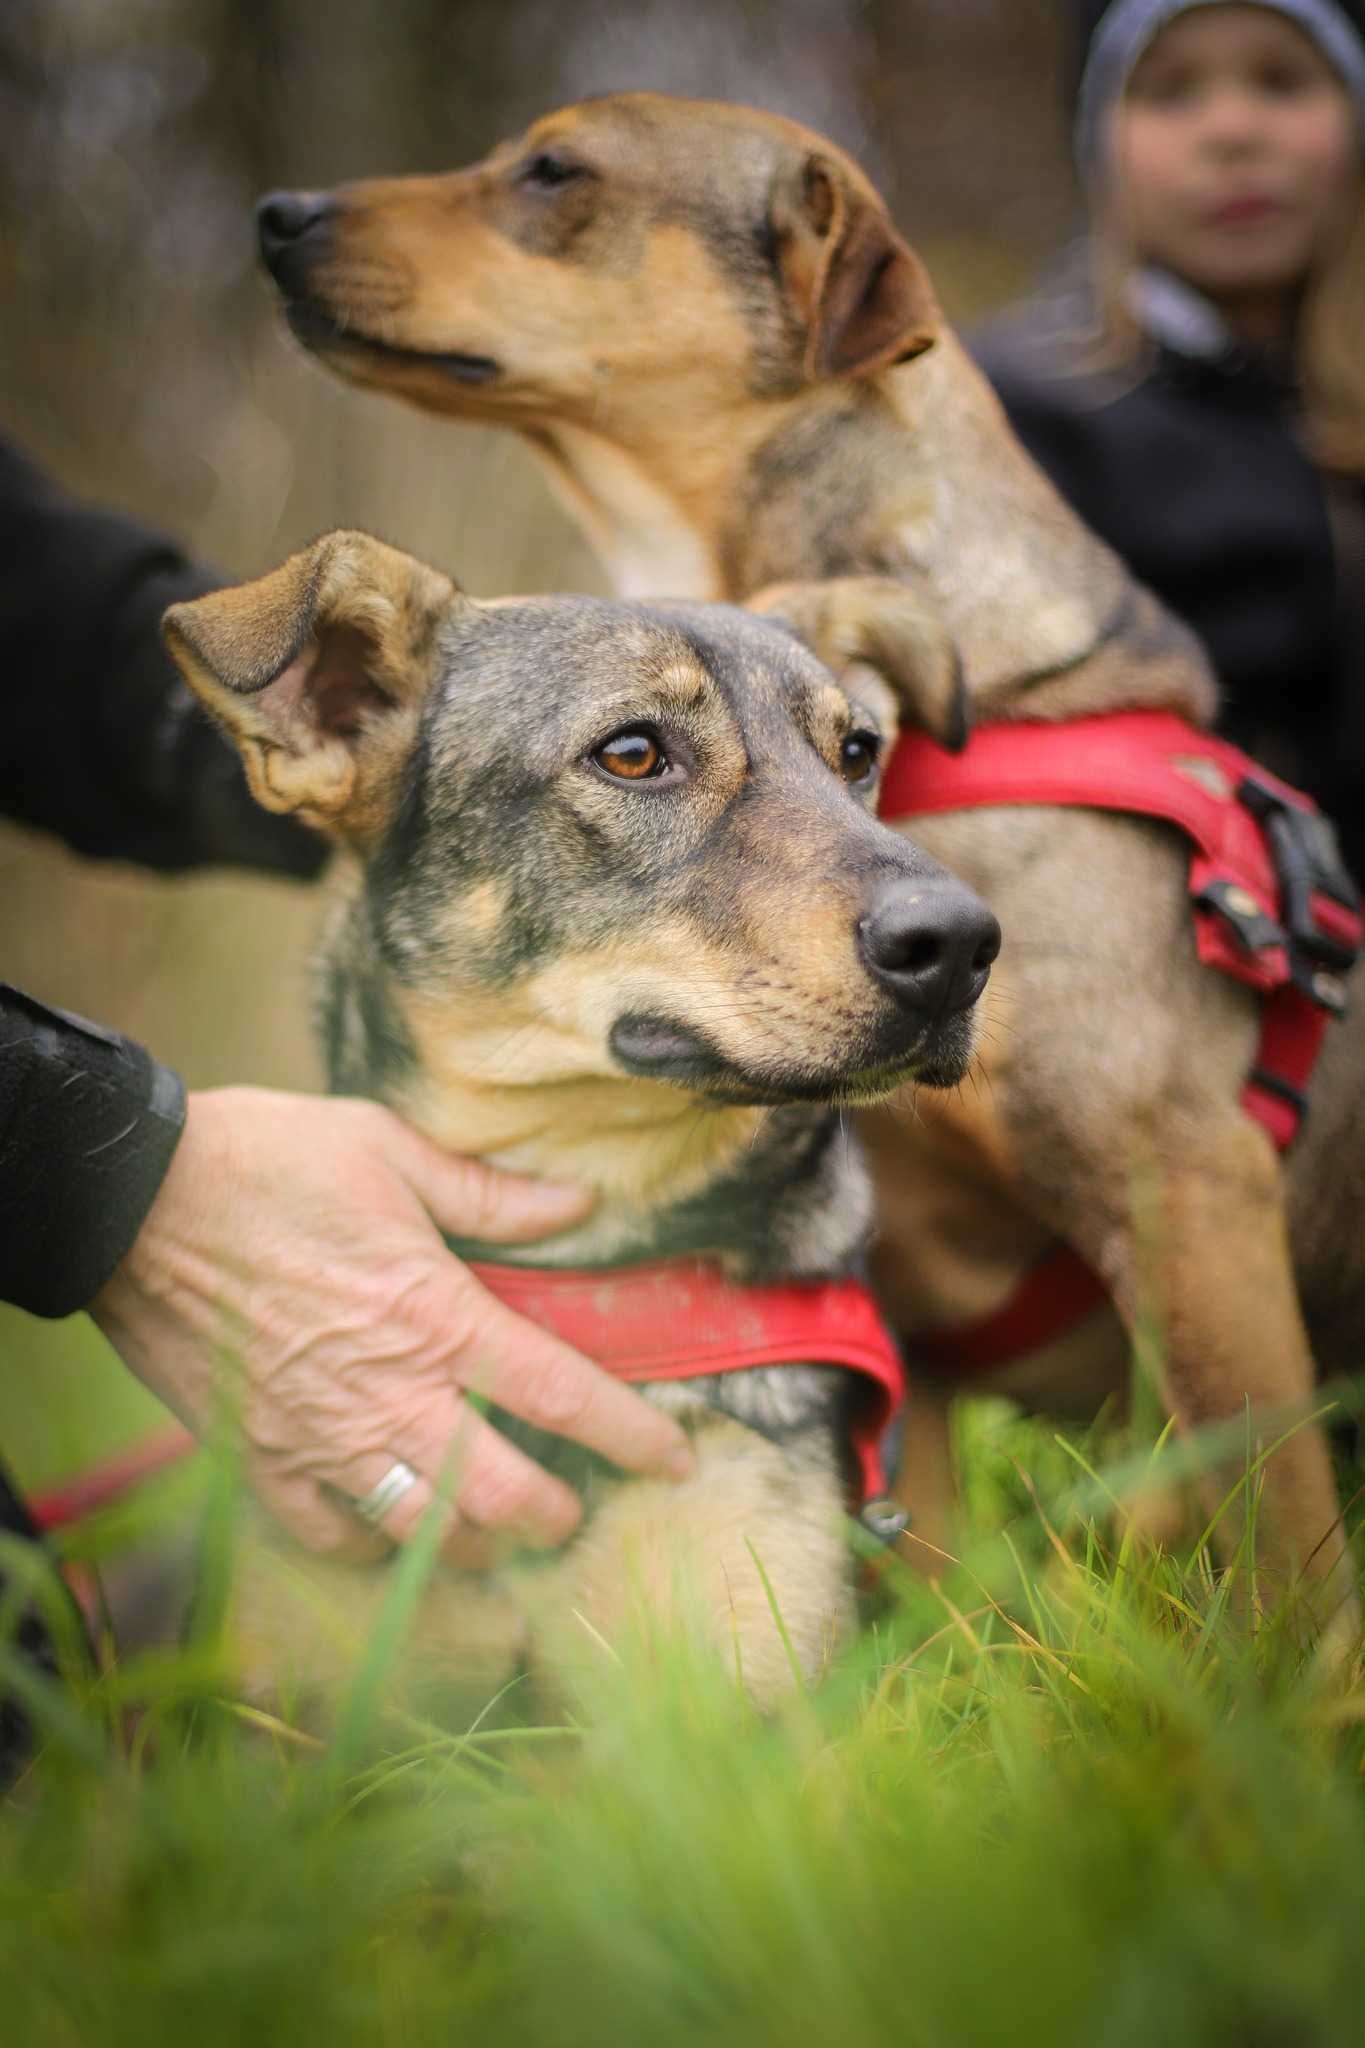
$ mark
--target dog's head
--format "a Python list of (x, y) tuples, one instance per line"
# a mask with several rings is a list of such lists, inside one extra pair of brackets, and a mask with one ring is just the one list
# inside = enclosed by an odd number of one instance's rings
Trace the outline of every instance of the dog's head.
[(785, 396), (823, 379), (866, 376), (920, 353), (932, 343), (940, 322), (930, 282), (859, 167), (833, 144), (796, 124), (743, 107), (631, 92), (557, 110), (475, 166), (452, 174), (354, 183), (327, 193), (273, 193), (259, 208), (260, 249), (298, 336), (341, 374), (439, 412), (533, 427), (538, 419), (599, 424), (618, 407), (650, 406), (683, 370), (696, 397)]
[(731, 1102), (869, 1099), (913, 1074), (934, 1084), (957, 1081), (971, 1056), (973, 1011), (999, 940), (995, 921), (971, 893), (873, 816), (881, 738), (875, 713), (851, 700), (796, 638), (739, 610), (559, 598), (473, 603), (440, 574), (359, 533), (333, 533), (262, 580), (171, 608), (166, 638), (192, 687), (236, 741), (257, 799), (325, 830), (360, 856), (372, 950), (411, 1041), (483, 1062), (485, 1077), (524, 1086), (591, 1077), (648, 1077)]

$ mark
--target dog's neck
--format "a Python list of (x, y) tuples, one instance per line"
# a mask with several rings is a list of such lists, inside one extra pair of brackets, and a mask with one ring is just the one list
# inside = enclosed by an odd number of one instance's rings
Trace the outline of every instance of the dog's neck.
[(1197, 646), (1066, 505), (1014, 438), (994, 393), (949, 330), (925, 356), (875, 379), (815, 387), (791, 400), (751, 404), (702, 439), (663, 407), (599, 432), (557, 425), (531, 439), (595, 546), (619, 594), (743, 600), (771, 583), (870, 573), (912, 575), (935, 603), (959, 653), (974, 718), (1054, 716), (1147, 705), (1175, 710), (1205, 724), (1214, 714), (1214, 686)]
[(584, 530), (611, 578), (615, 594), (626, 599), (666, 596), (709, 602), (722, 596), (718, 561), (708, 541), (705, 522), (688, 515), (678, 494), (655, 476), (653, 464), (589, 428), (559, 423), (527, 436), (557, 495)]

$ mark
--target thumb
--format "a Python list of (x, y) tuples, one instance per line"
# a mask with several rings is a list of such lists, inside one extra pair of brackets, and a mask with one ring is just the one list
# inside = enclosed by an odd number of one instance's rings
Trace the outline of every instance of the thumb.
[(595, 1202), (591, 1192), (565, 1183), (534, 1178), (501, 1170), (480, 1161), (449, 1153), (396, 1118), (390, 1116), (385, 1148), (392, 1165), (408, 1183), (439, 1228), (448, 1235), (512, 1243), (533, 1240), (556, 1234), (585, 1219)]

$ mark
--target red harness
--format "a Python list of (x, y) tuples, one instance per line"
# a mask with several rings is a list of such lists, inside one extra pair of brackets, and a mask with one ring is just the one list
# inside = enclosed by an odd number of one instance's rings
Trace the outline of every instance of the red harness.
[[(1362, 923), (1358, 899), (1312, 801), (1262, 769), (1236, 748), (1166, 711), (1132, 711), (1051, 723), (1007, 723), (981, 727), (957, 756), (920, 733), (903, 736), (890, 757), (882, 785), (880, 814), (889, 819), (1015, 804), (1079, 806), (1147, 816), (1176, 827), (1192, 844), (1189, 879), (1197, 952), (1203, 963), (1256, 989), (1262, 999), (1262, 1035), (1242, 1095), (1243, 1105), (1284, 1151), (1290, 1145), (1306, 1112), (1308, 1088), (1328, 1021), (1346, 1008), (1345, 979), (1361, 946)], [(946, 1370), (969, 1372), (1003, 1364), (1062, 1334), (1107, 1296), (1104, 1286), (1073, 1251), (1061, 1246), (1033, 1270), (1004, 1307), (975, 1325), (916, 1337), (916, 1354)]]
[(715, 1264), (698, 1260), (654, 1263), (599, 1272), (473, 1265), (476, 1275), (504, 1304), (581, 1351), (617, 1378), (636, 1384), (682, 1380), (755, 1367), (807, 1362), (847, 1367), (860, 1375), (865, 1395), (855, 1414), (853, 1443), (867, 1500), (886, 1490), (880, 1457), (880, 1440), (902, 1397), (904, 1382), (900, 1354), (867, 1287), (854, 1279), (745, 1286), (729, 1281)]
[[(472, 1263), (470, 1269), (489, 1292), (511, 1309), (590, 1357), (615, 1377), (633, 1383), (682, 1380), (759, 1366), (809, 1362), (846, 1367), (859, 1374), (865, 1395), (855, 1411), (853, 1435), (865, 1502), (886, 1491), (879, 1446), (903, 1394), (903, 1372), (899, 1354), (868, 1289), (855, 1279), (746, 1286), (729, 1281), (712, 1262), (658, 1262), (627, 1268), (575, 1271)], [(39, 1526), (48, 1530), (79, 1520), (198, 1447), (190, 1432), (176, 1427), (40, 1496), (29, 1505)]]

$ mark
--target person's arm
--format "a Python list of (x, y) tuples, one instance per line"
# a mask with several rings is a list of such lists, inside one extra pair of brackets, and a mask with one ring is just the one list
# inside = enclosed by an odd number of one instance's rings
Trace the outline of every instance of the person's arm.
[(366, 1496), (398, 1459), (418, 1476), (383, 1525), (394, 1541), (410, 1534), (452, 1457), (456, 1487), (448, 1554), (467, 1565), (488, 1562), (490, 1536), (509, 1531), (542, 1543), (564, 1540), (582, 1514), (578, 1497), (501, 1437), (464, 1399), (464, 1388), (486, 1395), (525, 1421), (567, 1436), (627, 1469), (682, 1476), (691, 1461), (679, 1426), (570, 1348), (498, 1304), (446, 1247), (440, 1233), (506, 1243), (532, 1241), (580, 1221), (587, 1199), (576, 1190), (522, 1178), (444, 1153), (377, 1104), (240, 1089), (186, 1095), (177, 1077), (128, 1040), (0, 985), (0, 1298), (47, 1317), (88, 1307), (127, 1365), (200, 1434), (215, 1428), (226, 1393), (242, 1435), (246, 1475), (268, 1506), (307, 1545), (362, 1557), (385, 1547), (343, 1504)]
[(78, 852), (176, 870), (222, 863), (306, 877), (317, 874), (328, 854), (324, 843), (295, 822), (263, 811), (248, 794), (238, 758), (191, 698), (160, 641), (160, 618), (168, 605), (217, 587), (223, 579), (147, 527), (69, 497), (13, 448), (0, 441), (0, 659), (5, 674), (5, 733), (0, 749), (0, 814), (56, 833)]
[(162, 1182), (180, 1136), (185, 1114), (185, 1091), (178, 1077), (136, 1044), (105, 1028), (42, 1003), (0, 982), (0, 1298), (41, 1316), (59, 1317), (86, 1306), (128, 1250)]

